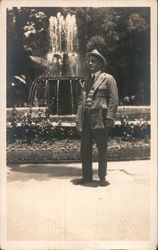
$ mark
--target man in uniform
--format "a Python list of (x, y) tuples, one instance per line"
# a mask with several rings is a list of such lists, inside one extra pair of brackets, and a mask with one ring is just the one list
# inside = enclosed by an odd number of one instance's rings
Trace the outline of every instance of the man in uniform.
[(87, 55), (88, 65), (90, 72), (90, 76), (86, 82), (82, 90), (82, 99), (78, 109), (77, 118), (76, 120), (77, 128), (81, 133), (81, 150), (82, 170), (83, 178), (77, 182), (80, 184), (84, 184), (92, 181), (93, 177), (92, 164), (92, 145), (94, 139), (98, 150), (99, 163), (98, 161), (98, 170), (99, 182), (100, 186), (105, 186), (109, 183), (106, 181), (107, 163), (107, 142), (108, 138), (109, 130), (113, 125), (115, 114), (117, 110), (118, 104), (118, 92), (116, 82), (112, 75), (103, 72), (103, 68), (105, 67), (105, 58), (98, 52), (99, 51), (95, 49)]

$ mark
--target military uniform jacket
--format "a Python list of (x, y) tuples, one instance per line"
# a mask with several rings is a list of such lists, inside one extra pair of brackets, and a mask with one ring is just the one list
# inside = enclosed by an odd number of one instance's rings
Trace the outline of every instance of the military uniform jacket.
[(114, 120), (118, 105), (118, 92), (116, 82), (112, 75), (102, 72), (94, 82), (94, 83), (90, 91), (90, 95), (87, 95), (86, 90), (88, 82), (88, 80), (85, 85), (86, 86), (82, 90), (81, 102), (80, 103), (78, 109), (76, 120), (76, 125), (78, 132), (82, 132), (83, 128), (84, 118), (84, 112), (87, 107), (86, 103), (88, 102), (89, 109), (90, 115), (90, 125), (92, 129), (100, 129), (104, 128), (104, 122), (106, 118)]

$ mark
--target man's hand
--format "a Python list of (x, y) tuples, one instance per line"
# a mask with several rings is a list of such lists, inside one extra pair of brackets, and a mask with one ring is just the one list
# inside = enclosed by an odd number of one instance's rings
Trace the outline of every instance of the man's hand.
[(81, 89), (83, 90), (85, 87), (85, 81), (80, 80), (79, 82), (80, 82)]

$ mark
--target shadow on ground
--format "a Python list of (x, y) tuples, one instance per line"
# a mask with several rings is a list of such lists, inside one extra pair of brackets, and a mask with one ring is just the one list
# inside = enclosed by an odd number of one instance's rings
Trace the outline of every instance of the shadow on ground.
[[(53, 165), (41, 164), (37, 164), (21, 165), (17, 164), (15, 165), (8, 165), (7, 180), (10, 181), (27, 181), (31, 179), (34, 179), (39, 181), (43, 181), (48, 180), (48, 179), (57, 177), (60, 178), (71, 177), (75, 177), (77, 176), (82, 177), (82, 173), (81, 169), (76, 167), (74, 163), (74, 167), (67, 164), (59, 165), (56, 164), (55, 166)], [(97, 174), (97, 170), (93, 170), (93, 174)]]
[(92, 181), (85, 184), (78, 184), (78, 181), (81, 179), (74, 179), (70, 181), (75, 185), (79, 185), (87, 187), (94, 187), (95, 188), (99, 186), (99, 181), (95, 180)]

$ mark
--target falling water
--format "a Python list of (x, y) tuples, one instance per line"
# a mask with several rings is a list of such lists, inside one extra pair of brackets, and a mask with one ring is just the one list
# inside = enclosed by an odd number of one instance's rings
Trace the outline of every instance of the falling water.
[(49, 75), (54, 76), (60, 76), (58, 75), (67, 76), (78, 76), (80, 72), (80, 67), (79, 56), (77, 52), (78, 48), (77, 28), (75, 15), (73, 15), (67, 14), (66, 18), (64, 20), (63, 14), (62, 16), (60, 12), (57, 15), (57, 17), (51, 16), (49, 20), (50, 24), (50, 29), (49, 27), (50, 35), (50, 50), (47, 56), (47, 59), (50, 65), (50, 68)]
[(78, 52), (78, 45), (77, 28), (76, 19), (75, 15), (68, 14), (65, 18), (60, 12), (55, 16), (51, 16), (49, 19), (50, 49), (47, 55), (47, 59), (45, 64), (48, 65), (46, 73), (46, 77), (43, 77), (37, 84), (36, 80), (31, 88), (30, 101), (35, 106), (35, 98), (37, 100), (36, 105), (39, 106), (39, 92), (43, 91), (43, 106), (49, 106), (48, 103), (55, 103), (55, 105), (52, 109), (54, 113), (52, 114), (75, 114), (77, 105), (76, 102), (77, 94), (79, 90), (79, 80), (81, 72), (80, 58)]

